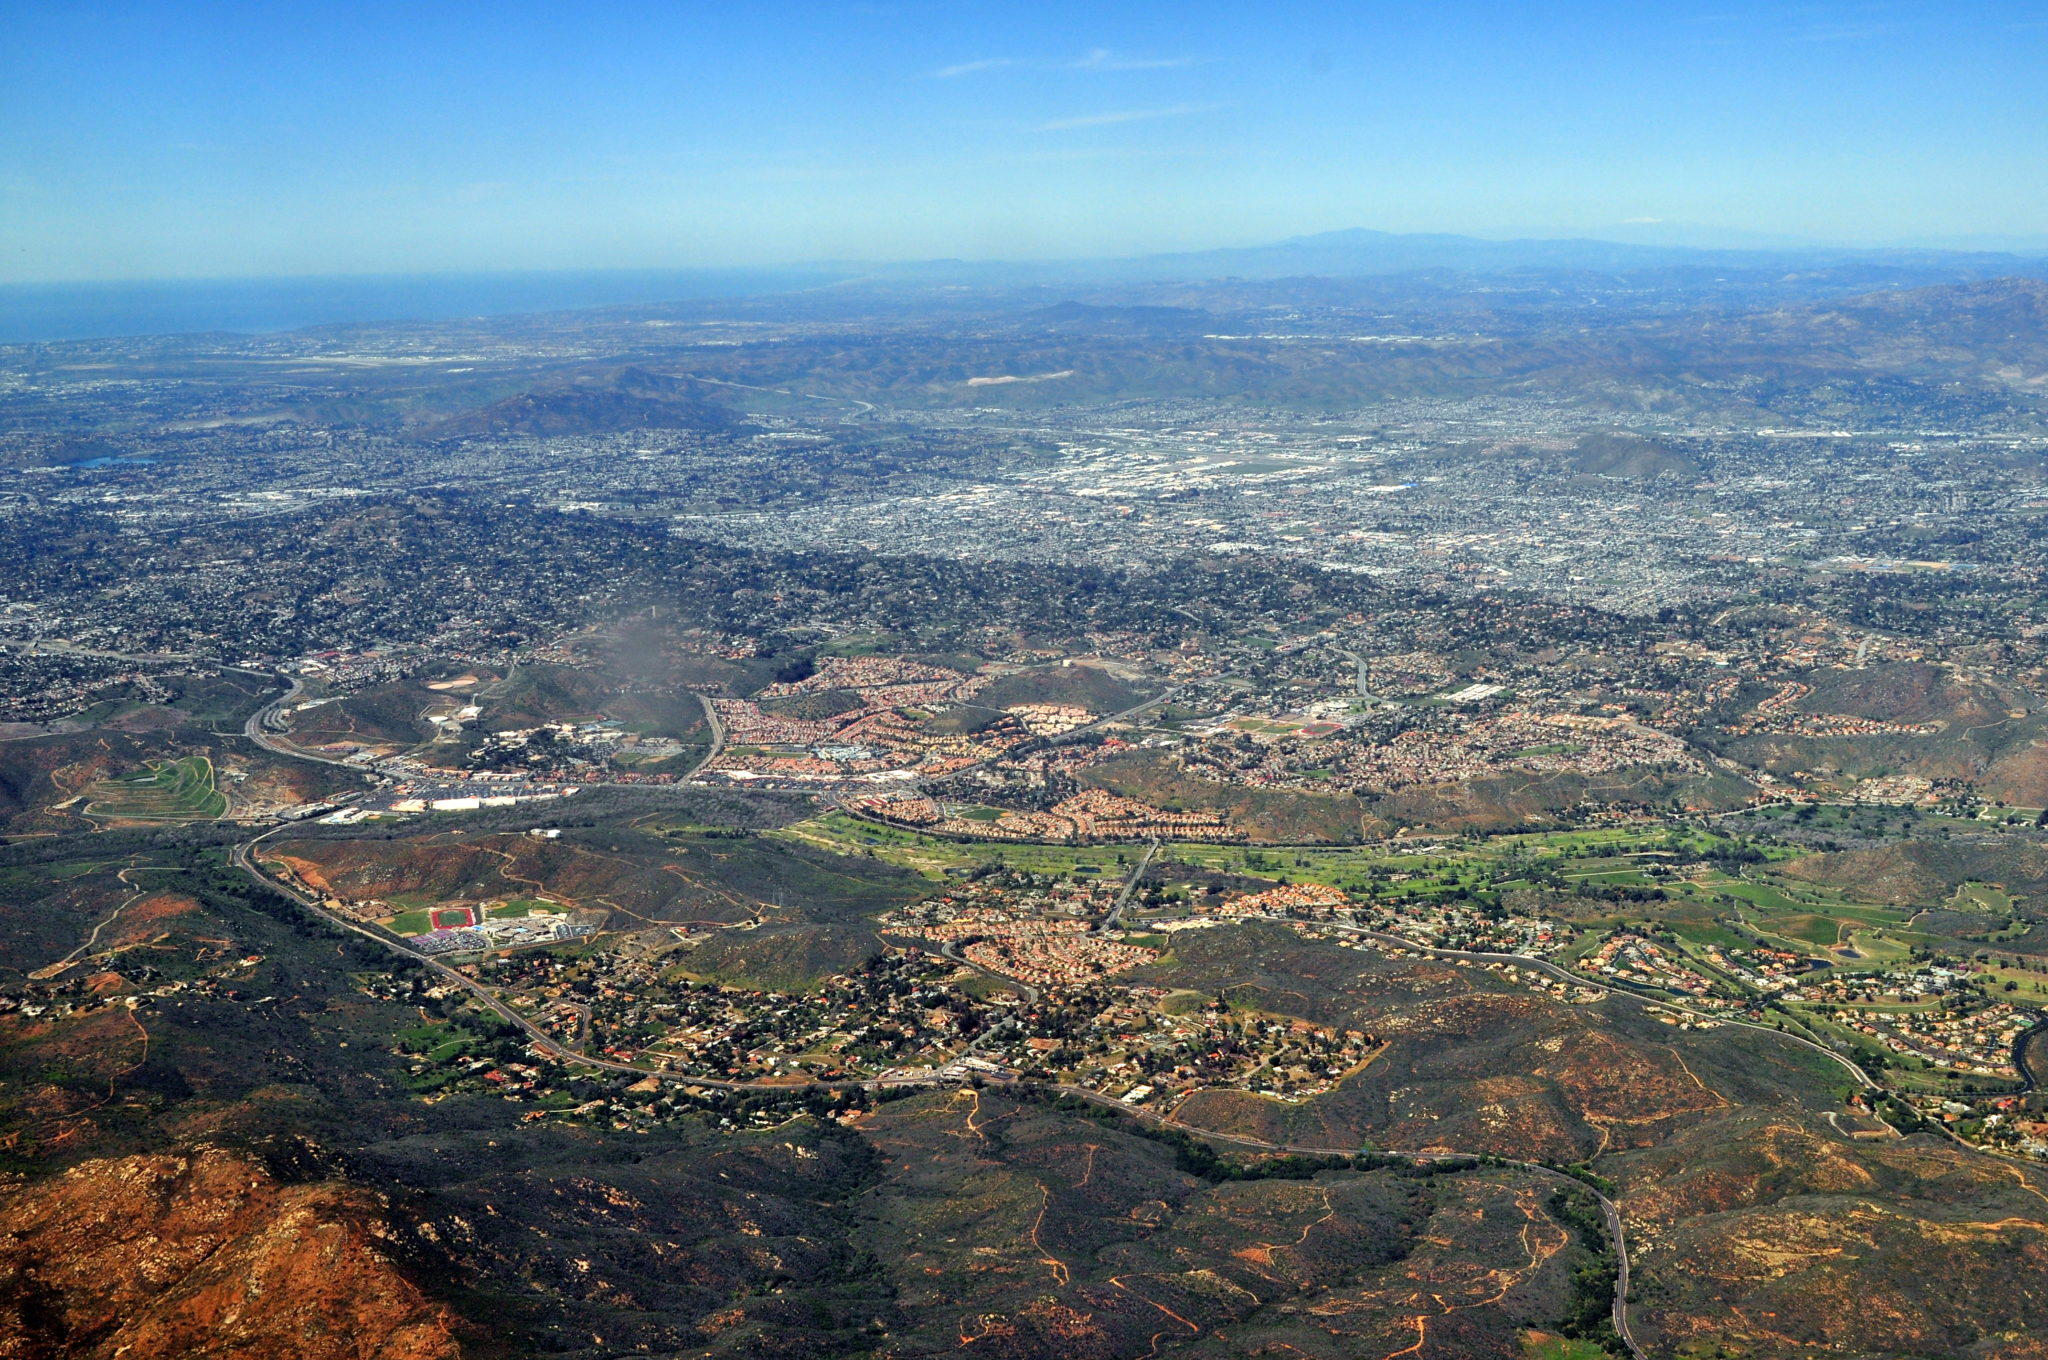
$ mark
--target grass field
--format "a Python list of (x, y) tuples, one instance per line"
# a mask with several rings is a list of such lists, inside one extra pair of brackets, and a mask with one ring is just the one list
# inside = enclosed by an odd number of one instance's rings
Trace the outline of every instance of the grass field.
[[(1908, 945), (1888, 936), (1869, 931), (1856, 930), (1850, 933), (1848, 944), (1860, 957), (1860, 962), (1854, 962), (1854, 967), (1869, 969), (1906, 965), (1910, 960), (1912, 951)], [(1853, 971), (1850, 964), (1838, 962), (1836, 966)]]
[[(1660, 921), (1691, 948), (1745, 949), (1762, 943), (1828, 961), (1846, 971), (1880, 969), (1907, 963), (1915, 945), (1940, 947), (1941, 941), (1905, 930), (1909, 911), (1854, 899), (1839, 888), (1783, 878), (1770, 867), (1787, 852), (1768, 846), (1765, 860), (1736, 877), (1704, 863), (1680, 864), (1678, 851), (1711, 852), (1729, 843), (1706, 832), (1661, 828), (1604, 829), (1349, 847), (1282, 847), (1180, 842), (1163, 844), (1155, 863), (1187, 865), (1243, 877), (1329, 885), (1380, 901), (1423, 900), (1463, 892), (1501, 896), (1551, 881), (1584, 892), (1655, 888), (1664, 898), (1618, 900), (1608, 924), (1626, 920)], [(1120, 877), (1142, 852), (1134, 845), (1092, 847), (953, 841), (832, 813), (777, 832), (854, 855), (871, 855), (938, 878), (993, 861), (1040, 872)], [(1967, 899), (1977, 909), (1999, 905), (1989, 893)], [(1603, 919), (1580, 915), (1577, 922), (1598, 927)], [(1855, 950), (1857, 958), (1833, 952), (1841, 944)]]
[(1144, 850), (1133, 845), (1114, 847), (1065, 846), (1004, 842), (958, 842), (867, 822), (836, 812), (767, 834), (808, 843), (854, 856), (872, 852), (874, 857), (935, 877), (964, 872), (978, 865), (998, 862), (1040, 873), (1069, 874), (1091, 867), (1104, 874), (1122, 874)]
[(1973, 911), (2001, 917), (2011, 916), (2013, 908), (2013, 898), (2002, 890), (1989, 884), (1970, 883), (1958, 888), (1954, 901), (1955, 908), (1960, 911)]
[(489, 908), (487, 914), (490, 919), (519, 919), (535, 914), (553, 914), (562, 912), (564, 908), (558, 903), (545, 899), (528, 897), (513, 899), (500, 905)]
[(1527, 1360), (1609, 1360), (1610, 1353), (1592, 1341), (1570, 1338), (1550, 1333), (1530, 1332), (1523, 1337), (1523, 1353)]
[[(1714, 836), (1652, 829), (1601, 829), (1495, 837), (1470, 842), (1452, 838), (1417, 845), (1265, 847), (1201, 842), (1170, 842), (1162, 845), (1159, 859), (1227, 873), (1365, 890), (1376, 873), (1381, 897), (1427, 896), (1459, 884), (1476, 887), (1490, 881), (1503, 888), (1527, 885), (1511, 871), (1525, 867), (1553, 870), (1576, 885), (1642, 886), (1651, 882), (1643, 867), (1664, 858), (1675, 843), (1703, 852), (1724, 843)], [(1091, 866), (1104, 873), (1116, 872), (1143, 851), (1133, 845), (1091, 847), (1025, 843), (958, 841), (881, 825), (836, 812), (776, 832), (850, 854), (867, 854), (935, 876), (997, 861), (1040, 872), (1064, 873)], [(1717, 877), (1739, 894), (1790, 910), (1809, 910), (1773, 887)], [(1683, 892), (1685, 884), (1667, 879), (1666, 886)]]
[[(2025, 967), (2008, 967), (1995, 965), (1982, 971), (1988, 989), (1993, 998), (2036, 1007), (2044, 1006), (2043, 998), (2048, 998), (2048, 973)], [(2007, 983), (2014, 984), (2013, 992), (2004, 991)]]
[(134, 821), (172, 821), (211, 820), (226, 814), (228, 799), (215, 788), (213, 766), (205, 756), (191, 756), (168, 762), (152, 762), (146, 770), (94, 784), (89, 791), (86, 812), (91, 816)]
[(1751, 947), (1751, 941), (1715, 921), (1680, 917), (1666, 919), (1670, 929), (1684, 941), (1702, 946), (1717, 946), (1724, 949), (1743, 949)]

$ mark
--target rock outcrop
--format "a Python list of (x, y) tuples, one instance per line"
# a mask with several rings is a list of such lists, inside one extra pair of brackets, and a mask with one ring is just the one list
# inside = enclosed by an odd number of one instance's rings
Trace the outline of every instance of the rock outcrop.
[(0, 1360), (156, 1360), (200, 1356), (232, 1360), (452, 1360), (462, 1354), (456, 1316), (424, 1295), (396, 1264), (393, 1230), (381, 1196), (344, 1182), (285, 1183), (253, 1156), (213, 1147), (86, 1162), (47, 1180), (16, 1186), (0, 1208)]

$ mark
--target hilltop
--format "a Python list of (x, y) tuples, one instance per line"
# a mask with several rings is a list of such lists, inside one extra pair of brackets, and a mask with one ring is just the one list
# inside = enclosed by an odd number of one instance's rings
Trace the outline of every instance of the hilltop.
[(514, 395), (469, 412), (450, 416), (423, 427), (418, 433), (429, 439), (457, 439), (498, 435), (552, 436), (609, 433), (641, 429), (681, 430), (702, 433), (731, 433), (743, 427), (742, 418), (726, 405), (708, 396), (704, 385), (629, 367), (614, 373), (579, 379)]

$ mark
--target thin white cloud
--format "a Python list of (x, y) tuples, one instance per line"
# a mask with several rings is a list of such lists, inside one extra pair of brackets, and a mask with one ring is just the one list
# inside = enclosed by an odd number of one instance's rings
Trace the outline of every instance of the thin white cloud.
[(1095, 48), (1083, 57), (1071, 63), (1071, 68), (1112, 71), (1122, 71), (1173, 68), (1191, 65), (1194, 61), (1193, 57), (1145, 58), (1118, 56), (1107, 49)]
[(1906, 24), (1880, 22), (1876, 23), (1822, 23), (1810, 25), (1792, 34), (1792, 40), (1811, 43), (1851, 43), (1893, 37), (1909, 31)]
[(980, 59), (961, 63), (942, 68), (932, 73), (933, 78), (942, 79), (950, 79), (980, 72), (1008, 67), (1018, 64), (1015, 58), (999, 58)]
[(1221, 105), (1207, 104), (1203, 105), (1182, 105), (1151, 109), (1118, 111), (1056, 119), (1038, 125), (1030, 130), (1037, 132), (1055, 132), (1182, 116), (1212, 111)]

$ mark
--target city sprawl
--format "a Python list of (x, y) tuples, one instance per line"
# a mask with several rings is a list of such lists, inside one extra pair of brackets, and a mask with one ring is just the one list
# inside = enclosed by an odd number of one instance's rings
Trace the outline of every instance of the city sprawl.
[(2035, 1356), (2048, 1305), (2019, 1283), (2048, 1263), (2048, 406), (2048, 290), (1984, 264), (1917, 256), (1759, 269), (1260, 279), (1005, 288), (860, 281), (810, 294), (479, 320), (0, 346), (0, 1166), (24, 1186), (133, 1158), (224, 1158), (286, 1210), (317, 1192), (364, 1222), (362, 1256), (494, 1302), (536, 1354), (1516, 1357)]

